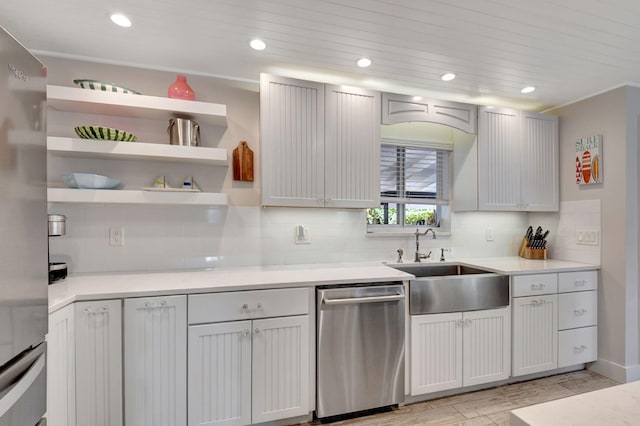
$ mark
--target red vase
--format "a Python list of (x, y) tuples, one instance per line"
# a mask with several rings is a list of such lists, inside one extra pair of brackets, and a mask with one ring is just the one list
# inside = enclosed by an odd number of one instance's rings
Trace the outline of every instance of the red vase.
[(169, 86), (168, 91), (168, 97), (189, 100), (195, 100), (195, 94), (192, 88), (188, 84), (184, 75), (177, 75), (176, 81)]

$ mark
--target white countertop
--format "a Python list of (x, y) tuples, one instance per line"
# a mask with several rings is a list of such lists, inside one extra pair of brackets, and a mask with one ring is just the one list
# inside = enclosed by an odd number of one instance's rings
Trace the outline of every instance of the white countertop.
[(640, 381), (639, 381), (590, 392), (518, 409), (511, 411), (510, 422), (511, 426), (570, 426), (637, 425), (640, 417)]
[[(65, 279), (49, 286), (49, 313), (76, 301), (113, 299), (129, 297), (143, 297), (165, 295), (276, 288), (297, 287), (337, 284), (374, 283), (407, 280), (414, 276), (387, 266), (380, 262), (364, 262), (360, 263), (287, 265), (228, 268), (200, 271), (81, 275), (72, 275)], [(522, 274), (587, 270), (599, 268), (595, 265), (556, 260), (529, 260), (515, 256), (511, 257), (450, 260), (445, 263), (460, 263), (485, 269), (502, 274)]]

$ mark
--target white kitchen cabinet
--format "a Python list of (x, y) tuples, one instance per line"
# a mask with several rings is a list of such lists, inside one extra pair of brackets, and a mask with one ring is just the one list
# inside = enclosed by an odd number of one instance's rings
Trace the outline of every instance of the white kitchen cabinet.
[(476, 133), (477, 129), (477, 105), (430, 99), (418, 99), (412, 96), (387, 93), (382, 93), (382, 124), (393, 124), (407, 122), (429, 122), (442, 124), (456, 128), (468, 133)]
[(463, 386), (469, 386), (507, 379), (510, 375), (511, 365), (511, 330), (510, 307), (506, 308), (482, 311), (465, 312), (463, 316), (464, 325), (463, 340)]
[(187, 395), (186, 391), (187, 359), (185, 349), (187, 345), (187, 296), (174, 296), (124, 299), (124, 377), (125, 424), (131, 425), (178, 426), (186, 424), (187, 412)]
[(48, 408), (47, 412), (48, 424), (71, 426), (123, 426), (122, 387), (122, 312), (120, 299), (108, 301), (77, 302), (52, 313), (49, 318), (47, 385)]
[(261, 73), (260, 97), (262, 164), (262, 205), (269, 206), (321, 207), (374, 207), (379, 205), (379, 168), (380, 96), (378, 92), (279, 77)]
[(310, 401), (311, 377), (311, 358), (310, 305), (311, 301), (309, 289), (298, 288), (189, 295), (188, 368), (188, 426), (215, 424), (237, 426), (265, 422), (306, 415), (312, 410)]
[(510, 308), (506, 308), (458, 313), (420, 315), (411, 317), (411, 396), (502, 380), (509, 377), (510, 367)]
[(309, 380), (310, 376), (309, 361), (309, 316), (300, 316), (262, 319), (253, 321), (252, 392), (252, 423), (259, 423), (309, 414)]
[(546, 371), (593, 361), (597, 358), (597, 270), (512, 276), (513, 336), (513, 376), (517, 376)]
[(580, 271), (582, 272), (564, 273), (559, 274), (559, 325), (558, 344), (559, 348), (558, 367), (562, 367), (595, 361), (597, 357), (597, 271)]
[(233, 322), (189, 326), (188, 335), (189, 373), (188, 426), (195, 426), (216, 424), (222, 426), (237, 426), (251, 424), (251, 366), (252, 334), (251, 321), (237, 321)]
[(517, 376), (555, 369), (558, 365), (558, 297), (556, 293), (538, 296), (517, 297), (512, 299), (513, 319), (513, 332), (512, 375)]
[(448, 313), (440, 314), (411, 316), (411, 395), (417, 395), (462, 387), (462, 313)]
[(50, 425), (76, 425), (76, 396), (75, 341), (74, 304), (71, 304), (49, 315), (49, 321), (47, 339), (47, 418)]
[(478, 209), (486, 211), (557, 211), (559, 207), (559, 165), (558, 122), (557, 116), (500, 108), (480, 107), (478, 111), (477, 170), (478, 174)]
[[(157, 125), (164, 130), (168, 119), (177, 116), (188, 116), (203, 124), (226, 126), (226, 105), (150, 96), (104, 92), (71, 87), (56, 86), (48, 85), (47, 90), (49, 108), (64, 113), (98, 114), (104, 116), (160, 120)], [(97, 141), (50, 135), (47, 142), (49, 158), (76, 159), (97, 159), (107, 161), (133, 160), (195, 164), (218, 166), (228, 166), (228, 157), (226, 149), (203, 147), (173, 146), (163, 143)], [(70, 162), (63, 170), (50, 170), (48, 201), (59, 203), (103, 203), (160, 204), (227, 205), (227, 194), (212, 192), (144, 191), (142, 185), (134, 190), (97, 190), (63, 188), (52, 178), (68, 172), (75, 166)], [(149, 176), (149, 187), (155, 176)], [(83, 172), (91, 172), (84, 167)], [(185, 170), (184, 175), (190, 174)]]

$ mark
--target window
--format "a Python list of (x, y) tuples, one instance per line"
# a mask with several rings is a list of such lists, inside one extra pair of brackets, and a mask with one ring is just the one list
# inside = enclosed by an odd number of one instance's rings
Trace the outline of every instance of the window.
[(367, 214), (368, 231), (388, 229), (398, 230), (411, 227), (422, 226), (440, 227), (442, 219), (448, 214), (449, 194), (449, 167), (450, 147), (429, 146), (425, 143), (402, 141), (385, 141), (381, 144), (380, 171), (381, 207), (368, 209)]

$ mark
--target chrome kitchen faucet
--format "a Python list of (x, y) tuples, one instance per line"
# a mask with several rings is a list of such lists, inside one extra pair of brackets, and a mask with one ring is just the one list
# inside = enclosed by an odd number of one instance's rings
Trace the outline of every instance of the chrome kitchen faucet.
[[(421, 254), (419, 248), (419, 240), (420, 232), (417, 228), (415, 233), (416, 239), (416, 250), (415, 255), (414, 262), (421, 262), (421, 259), (427, 259), (431, 256), (431, 252), (430, 250), (428, 254)], [(431, 228), (427, 228), (423, 234), (423, 235), (427, 235), (428, 232), (431, 231), (433, 235), (433, 239), (436, 239), (436, 235), (435, 231)]]

